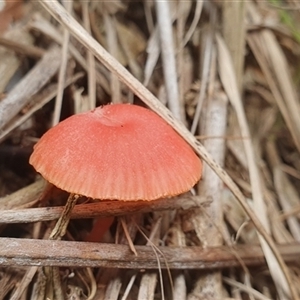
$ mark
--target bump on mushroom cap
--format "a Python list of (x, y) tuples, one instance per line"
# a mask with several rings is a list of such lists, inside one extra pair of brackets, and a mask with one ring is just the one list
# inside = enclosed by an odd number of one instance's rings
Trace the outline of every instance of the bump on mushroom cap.
[(202, 168), (201, 162), (192, 149), (163, 119), (150, 110), (136, 105), (124, 104), (112, 104), (97, 108), (91, 111), (71, 116), (46, 132), (35, 146), (29, 162), (43, 177), (56, 186), (66, 191), (98, 199), (135, 200), (153, 200), (164, 197), (171, 197), (187, 191), (200, 179)]

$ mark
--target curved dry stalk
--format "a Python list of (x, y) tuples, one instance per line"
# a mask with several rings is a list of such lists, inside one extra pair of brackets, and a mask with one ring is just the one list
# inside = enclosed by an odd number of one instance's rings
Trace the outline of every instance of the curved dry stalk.
[(91, 286), (89, 294), (86, 300), (93, 300), (97, 292), (97, 285), (95, 277), (91, 268), (87, 268), (86, 270), (89, 278), (89, 282)]
[[(139, 231), (144, 237), (147, 241), (146, 245), (151, 247), (155, 256), (157, 260), (157, 267), (159, 276), (159, 280), (161, 288), (161, 293), (162, 299), (165, 299), (164, 292), (164, 283), (163, 279), (162, 270), (159, 257), (158, 258), (158, 253), (164, 257), (162, 252), (158, 249), (159, 248), (155, 245), (159, 243), (161, 228), (161, 218), (158, 219), (152, 226), (151, 232), (149, 238), (147, 236), (140, 227), (136, 225)], [(150, 300), (154, 299), (155, 295), (155, 290), (157, 281), (157, 272), (153, 273), (148, 273), (144, 274), (142, 278), (138, 294), (138, 300), (143, 300), (145, 299)], [(170, 272), (167, 261), (165, 260), (167, 267), (168, 273), (171, 283), (172, 283)]]
[(131, 290), (137, 276), (137, 273), (135, 273), (130, 279), (129, 283), (128, 283), (123, 295), (121, 299), (122, 300), (126, 300), (129, 295), (130, 291)]
[[(69, 41), (70, 37), (70, 32), (65, 28), (64, 27), (63, 34), (63, 42), (61, 52), (61, 61), (58, 79), (58, 84), (57, 93), (55, 101), (54, 113), (52, 122), (52, 126), (54, 126), (59, 123), (60, 118), (63, 99), (64, 88), (65, 84), (66, 72), (67, 70)], [(67, 11), (71, 13), (73, 1), (72, 0), (70, 1), (63, 1)]]
[[(291, 183), (287, 175), (282, 171), (280, 167), (282, 163), (276, 148), (274, 141), (268, 141), (266, 147), (267, 152), (268, 154), (268, 158), (273, 169), (274, 179), (274, 187), (277, 192), (278, 196), (278, 200), (281, 206), (284, 214), (285, 213), (293, 208), (295, 208), (300, 201), (298, 194), (295, 188)], [(286, 222), (292, 235), (296, 241), (300, 241), (300, 226), (296, 216), (287, 216)], [(283, 221), (282, 217), (280, 221)]]
[[(88, 100), (90, 109), (94, 109), (96, 106), (96, 73), (95, 58), (93, 54), (89, 51), (87, 53), (87, 64), (88, 72), (87, 70), (88, 78)], [(91, 34), (91, 28), (89, 10), (89, 2), (91, 1), (81, 1), (82, 8), (83, 14), (83, 20), (84, 26), (88, 33)]]
[[(237, 84), (230, 56), (227, 48), (224, 42), (220, 36), (217, 36), (217, 43), (219, 55), (219, 63), (220, 67), (219, 70), (222, 83), (230, 101), (235, 110), (240, 128), (242, 136), (250, 137), (248, 139), (244, 139), (243, 142), (248, 163), (249, 172), (254, 208), (258, 215), (262, 226), (272, 240), (272, 238), (267, 232), (270, 232), (270, 226), (267, 216), (266, 207), (263, 196), (262, 189), (261, 179), (254, 154), (254, 150), (249, 127), (247, 123), (246, 117), (241, 98), (239, 95)], [(277, 289), (280, 294), (280, 288), (289, 296), (293, 295), (294, 299), (297, 299), (297, 293), (291, 279), (291, 276), (287, 267), (280, 257), (277, 257), (274, 251), (266, 242), (265, 237), (263, 238), (259, 234), (259, 239), (265, 254), (272, 277), (277, 286)]]
[[(266, 79), (273, 96), (280, 111), (289, 130), (298, 151), (300, 151), (300, 107), (296, 92), (288, 66), (287, 60), (278, 42), (275, 37), (275, 34), (270, 30), (265, 30), (256, 32), (249, 35), (247, 41)], [(262, 17), (257, 12), (254, 5), (248, 4), (248, 12), (250, 24), (253, 23), (257, 24), (262, 22)]]
[(271, 299), (267, 297), (262, 294), (256, 290), (250, 287), (246, 286), (245, 285), (234, 280), (230, 278), (224, 277), (223, 280), (226, 283), (247, 293), (254, 296), (256, 298), (254, 299), (263, 300), (269, 300)]
[[(213, 50), (214, 52), (214, 46), (213, 44), (214, 40), (213, 35), (214, 37), (214, 30), (213, 26), (216, 24), (211, 24), (211, 25), (205, 34), (205, 42), (203, 42), (204, 48), (203, 62), (203, 66), (201, 76), (201, 86), (199, 91), (199, 95), (197, 97), (197, 104), (196, 109), (191, 128), (191, 134), (195, 134), (199, 124), (199, 121), (202, 108), (205, 96), (206, 96), (207, 86), (209, 82), (209, 74), (211, 69)], [(216, 21), (212, 20), (212, 23)]]
[(60, 49), (56, 46), (49, 49), (44, 55), (41, 59), (23, 78), (7, 95), (0, 103), (0, 126), (1, 130), (6, 126), (13, 117), (15, 117), (24, 106), (29, 103), (33, 95), (35, 95), (51, 78), (57, 71), (59, 67), (61, 59), (60, 58)]
[[(257, 230), (269, 246), (282, 269), (288, 282), (291, 282), (291, 278), (283, 259), (271, 236), (268, 233), (252, 209), (248, 205), (244, 196), (240, 190), (223, 168), (212, 159), (210, 155), (199, 141), (178, 121), (174, 117), (167, 108), (163, 106), (157, 98), (135, 78), (118, 62), (95, 40), (83, 29), (73, 17), (69, 15), (65, 9), (56, 1), (39, 0), (43, 7), (59, 22), (68, 28), (73, 35), (84, 45), (112, 72), (118, 76), (120, 80), (124, 83), (153, 110), (170, 124), (195, 150), (209, 166), (213, 169), (229, 188), (238, 200), (243, 208), (251, 219)], [(293, 295), (294, 299), (298, 298), (294, 287), (290, 285), (291, 294)]]
[[(36, 95), (33, 99), (36, 101), (34, 101), (35, 105), (30, 108), (21, 116), (17, 119), (12, 122), (10, 122), (8, 126), (4, 126), (6, 127), (0, 132), (0, 143), (11, 134), (13, 130), (21, 125), (26, 121), (37, 111), (43, 107), (43, 106), (54, 98), (58, 91), (57, 84), (53, 84), (55, 85), (51, 85), (44, 90), (40, 95)], [(66, 78), (64, 86), (64, 88), (75, 82), (80, 78), (83, 77), (83, 73), (78, 73), (74, 75), (74, 76)]]
[[(223, 243), (221, 231), (223, 233), (223, 216), (222, 195), (223, 185), (220, 179), (211, 169), (204, 165), (203, 172), (203, 178), (199, 186), (199, 194), (203, 196), (212, 198), (212, 204), (208, 207), (204, 209), (195, 209), (191, 216), (191, 220), (194, 226), (197, 236), (203, 247), (214, 246), (218, 246)], [(224, 93), (215, 88), (215, 90), (208, 94), (211, 96), (206, 100), (201, 119), (201, 134), (209, 136), (213, 136), (217, 135), (224, 136), (226, 131), (228, 98)], [(197, 296), (204, 298), (221, 299), (223, 294), (222, 291), (222, 280), (220, 272), (213, 271), (206, 273), (197, 280), (188, 299), (193, 299)], [(207, 139), (203, 143), (218, 163), (224, 165), (225, 149), (225, 139)], [(215, 54), (213, 60), (216, 61)]]
[(201, 0), (197, 0), (196, 3), (196, 7), (194, 17), (191, 25), (186, 34), (182, 43), (182, 48), (186, 45), (191, 38), (196, 28), (201, 16), (203, 5), (203, 1)]
[(36, 266), (28, 269), (26, 273), (23, 277), (23, 279), (19, 283), (13, 294), (10, 297), (11, 300), (19, 300), (23, 293), (30, 283), (35, 275), (38, 269), (38, 267)]
[(162, 56), (164, 79), (166, 89), (168, 101), (168, 105), (170, 110), (173, 114), (178, 120), (182, 120), (182, 110), (180, 106), (178, 90), (177, 76), (176, 67), (174, 46), (173, 37), (173, 33), (171, 16), (170, 11), (170, 3), (167, 1), (155, 0), (156, 7), (156, 11), (158, 24), (158, 29), (160, 37), (161, 52)]

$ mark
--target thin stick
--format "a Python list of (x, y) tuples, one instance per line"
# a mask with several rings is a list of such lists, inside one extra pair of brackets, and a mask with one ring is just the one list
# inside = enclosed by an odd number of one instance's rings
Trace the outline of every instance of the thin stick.
[(125, 221), (123, 217), (120, 218), (120, 219), (123, 230), (129, 246), (131, 250), (136, 256), (138, 255), (133, 242), (128, 231), (128, 229)]
[[(76, 205), (72, 211), (70, 218), (75, 219), (117, 216), (122, 216), (137, 213), (144, 213), (148, 212), (175, 209), (183, 209), (185, 210), (197, 207), (202, 204), (208, 205), (210, 203), (208, 199), (195, 196), (182, 196), (178, 197), (165, 199), (160, 199), (156, 201), (149, 202), (145, 201), (129, 201), (125, 204), (121, 201), (101, 201), (94, 203)], [(27, 223), (41, 221), (48, 221), (58, 219), (65, 208), (60, 206), (61, 207), (46, 207), (40, 208), (18, 209), (1, 210), (1, 215), (0, 224), (21, 223)]]
[(239, 289), (243, 291), (248, 294), (252, 294), (255, 298), (255, 299), (262, 300), (269, 300), (271, 299), (267, 297), (262, 294), (256, 290), (252, 288), (248, 287), (243, 284), (236, 281), (230, 278), (224, 277), (223, 280), (226, 283), (233, 286), (234, 287)]
[(10, 300), (17, 300), (21, 297), (23, 293), (30, 283), (35, 275), (38, 268), (39, 267), (31, 267), (30, 270), (29, 268), (21, 281), (17, 286), (17, 287), (13, 294), (10, 298)]
[[(66, 233), (67, 227), (69, 223), (71, 213), (75, 205), (77, 200), (80, 196), (75, 194), (70, 194), (66, 204), (62, 213), (51, 233), (49, 237), (50, 240), (60, 240)], [(54, 292), (56, 299), (63, 299), (64, 297), (64, 293), (62, 289), (61, 282), (61, 280), (58, 267), (51, 267), (47, 266), (44, 268), (44, 272), (46, 275), (49, 284), (51, 280), (52, 281)]]
[[(44, 266), (87, 267), (97, 267), (129, 269), (157, 269), (157, 254), (159, 256), (161, 268), (180, 269), (195, 269), (199, 270), (208, 269), (215, 269), (237, 267), (241, 266), (239, 260), (243, 261), (246, 266), (265, 266), (265, 260), (263, 251), (259, 245), (237, 245), (232, 248), (226, 246), (202, 248), (203, 247), (157, 247), (158, 251), (154, 255), (152, 247), (135, 245), (138, 256), (134, 255), (127, 245), (80, 242), (55, 240), (22, 239), (14, 238), (0, 238), (0, 266)], [(277, 246), (282, 255), (287, 262), (298, 262), (300, 253), (300, 243), (288, 244), (282, 244)], [(240, 255), (238, 260), (235, 254), (235, 252)]]
[(25, 45), (15, 41), (2, 37), (0, 37), (0, 45), (12, 50), (18, 53), (34, 58), (40, 58), (44, 55), (46, 51), (41, 48), (35, 46)]
[(2, 129), (12, 118), (16, 116), (21, 109), (28, 103), (29, 103), (33, 95), (37, 93), (50, 79), (57, 71), (59, 67), (60, 61), (60, 51), (58, 47), (53, 47), (48, 50), (42, 58), (23, 78), (8, 94), (0, 103), (0, 129)]
[[(231, 58), (224, 42), (220, 36), (217, 36), (218, 55), (220, 75), (221, 81), (230, 101), (236, 112), (242, 136), (246, 136), (250, 139), (243, 139), (243, 142), (248, 163), (249, 172), (253, 202), (253, 206), (256, 212), (255, 217), (260, 219), (260, 225), (271, 240), (272, 240), (271, 235), (266, 232), (271, 232), (267, 216), (267, 209), (264, 201), (262, 189), (262, 184), (259, 171), (254, 154), (254, 149), (249, 128), (246, 117), (241, 98), (239, 94), (236, 80), (232, 65)], [(279, 287), (283, 289), (285, 293), (294, 297), (294, 299), (298, 299), (296, 290), (294, 286), (288, 269), (275, 247), (274, 248), (268, 243), (266, 243), (266, 237), (259, 235), (258, 236), (265, 254), (272, 277), (276, 284), (277, 291)]]
[(174, 45), (173, 38), (172, 22), (169, 9), (170, 2), (168, 1), (155, 0), (157, 17), (158, 24), (158, 28), (160, 35), (160, 41), (162, 57), (164, 78), (165, 85), (168, 98), (168, 104), (170, 109), (173, 114), (178, 120), (182, 120), (180, 103), (179, 100), (178, 88), (176, 67)]
[[(22, 124), (27, 120), (38, 110), (55, 97), (56, 94), (58, 89), (56, 84), (53, 84), (46, 88), (41, 92), (41, 94), (34, 96), (35, 101), (35, 105), (30, 108), (21, 116), (13, 122), (10, 122), (9, 125), (4, 128), (0, 133), (0, 143), (6, 138), (7, 138), (12, 131), (16, 128)], [(75, 82), (80, 78), (83, 77), (83, 73), (78, 73), (71, 77), (66, 79), (64, 87), (65, 88), (71, 84)], [(0, 200), (1, 202), (1, 197)]]
[[(87, 69), (88, 77), (88, 93), (89, 103), (90, 109), (94, 109), (96, 105), (96, 79), (95, 62), (95, 58), (93, 54), (89, 51), (87, 53), (87, 65), (88, 71)], [(89, 1), (81, 1), (83, 14), (83, 20), (84, 26), (88, 33), (91, 34), (91, 29), (89, 11)]]

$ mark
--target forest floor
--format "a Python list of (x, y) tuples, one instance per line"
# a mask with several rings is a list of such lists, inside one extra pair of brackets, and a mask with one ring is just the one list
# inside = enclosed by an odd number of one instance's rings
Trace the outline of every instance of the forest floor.
[[(5, 1), (0, 2), (0, 119), (0, 300), (123, 299), (211, 300), (226, 299), (300, 299), (300, 223), (300, 7), (297, 0), (241, 1), (90, 1), (62, 1), (62, 5), (55, 1)], [(79, 197), (74, 208), (67, 193), (47, 183), (28, 162), (34, 147), (42, 135), (59, 122), (71, 116), (109, 103), (132, 103), (147, 107), (164, 119), (196, 152), (203, 164), (201, 179), (189, 192), (175, 197), (148, 201), (115, 201)], [(131, 139), (132, 147), (140, 148)]]

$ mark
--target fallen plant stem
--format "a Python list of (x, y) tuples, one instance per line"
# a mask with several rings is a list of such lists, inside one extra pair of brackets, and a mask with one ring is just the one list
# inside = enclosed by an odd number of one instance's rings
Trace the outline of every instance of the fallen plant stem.
[(20, 43), (16, 42), (12, 40), (7, 39), (3, 37), (0, 37), (0, 45), (12, 50), (16, 52), (17, 53), (26, 55), (33, 58), (40, 58), (44, 55), (46, 51), (41, 48), (36, 47), (34, 46), (24, 45)]
[[(233, 267), (239, 267), (240, 265), (239, 258), (247, 266), (254, 266), (265, 265), (265, 259), (262, 251), (260, 245), (237, 245), (231, 248), (227, 246), (202, 248), (203, 247), (157, 247), (158, 251), (154, 253), (152, 247), (135, 245), (138, 256), (132, 253), (128, 245), (79, 242), (54, 240), (21, 239), (15, 238), (0, 238), (0, 266), (41, 266), (88, 267), (122, 268), (123, 269), (157, 269), (157, 257), (159, 258), (161, 268), (180, 269), (217, 269)], [(293, 243), (287, 244), (276, 245), (286, 262), (295, 262), (299, 260), (300, 250), (300, 243)], [(238, 259), (234, 253), (238, 253), (239, 257)]]
[[(205, 199), (195, 196), (181, 196), (173, 198), (161, 199), (150, 202), (144, 201), (127, 201), (125, 206), (122, 201), (100, 201), (97, 203), (81, 204), (75, 206), (70, 216), (71, 219), (93, 218), (98, 217), (119, 216), (137, 213), (143, 213), (155, 211), (174, 209), (183, 209), (185, 210), (197, 207), (202, 204), (205, 205), (210, 204), (209, 199)], [(38, 208), (20, 209), (0, 210), (1, 214), (0, 224), (19, 223), (27, 223), (41, 221), (51, 221), (59, 218), (64, 208), (63, 206), (59, 207), (48, 207)]]
[(50, 235), (49, 239), (53, 240), (60, 239), (65, 235), (70, 218), (73, 209), (79, 197), (79, 195), (74, 194), (70, 194), (66, 204), (63, 208), (62, 212), (57, 222)]

